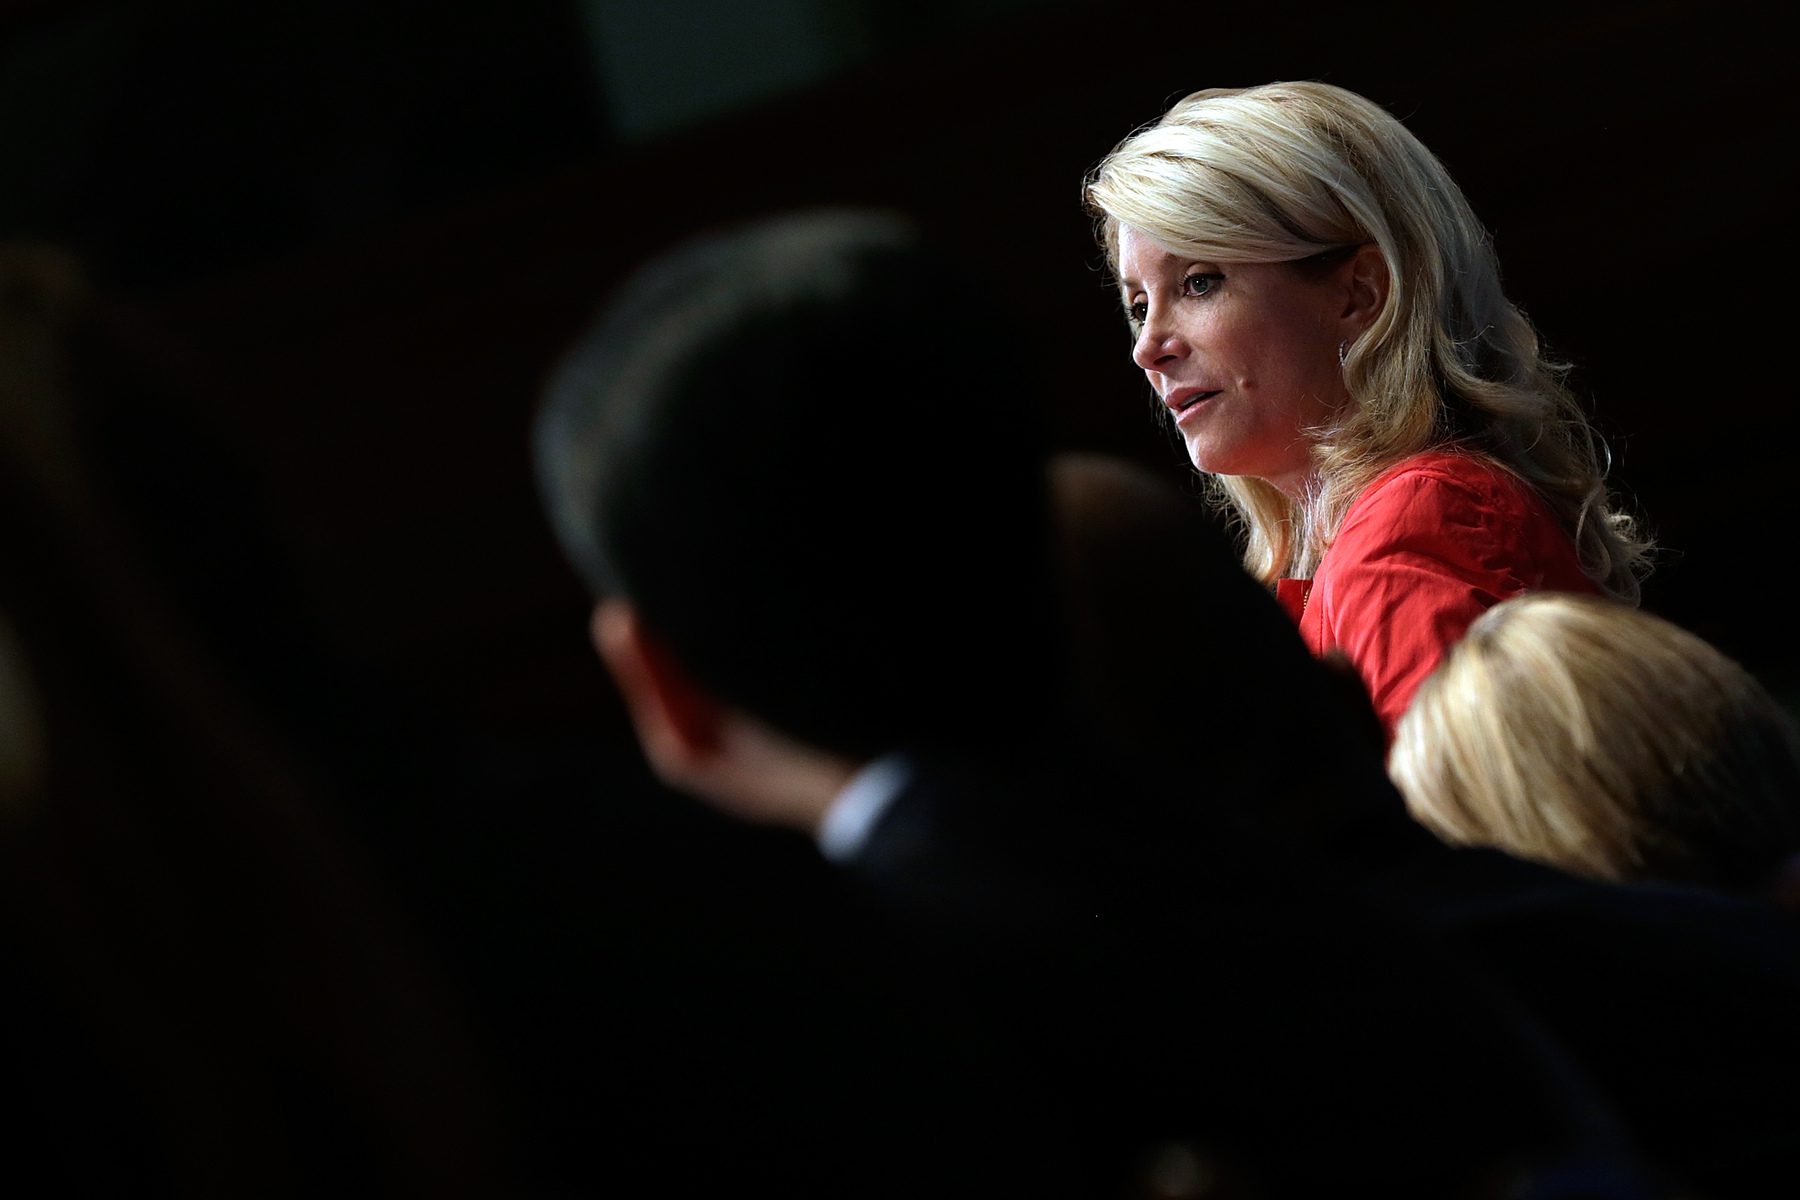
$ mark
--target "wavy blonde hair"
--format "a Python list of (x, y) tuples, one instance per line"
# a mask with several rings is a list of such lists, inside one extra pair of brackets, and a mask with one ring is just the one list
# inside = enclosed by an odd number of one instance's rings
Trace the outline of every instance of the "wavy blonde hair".
[(1421, 686), (1397, 726), (1388, 768), (1415, 818), (1449, 842), (1491, 846), (1596, 879), (1704, 884), (1742, 892), (1758, 892), (1800, 844), (1800, 729), (1793, 717), (1744, 667), (1707, 641), (1666, 619), (1601, 597), (1541, 592), (1514, 597), (1486, 610)]
[(1300, 499), (1254, 477), (1213, 477), (1247, 534), (1245, 565), (1262, 581), (1312, 574), (1357, 495), (1386, 468), (1425, 449), (1453, 446), (1486, 457), (1534, 487), (1575, 540), (1584, 569), (1608, 595), (1636, 604), (1653, 547), (1606, 489), (1606, 449), (1564, 381), (1568, 367), (1545, 358), (1531, 323), (1503, 294), (1491, 239), (1442, 163), (1392, 115), (1366, 98), (1332, 85), (1304, 81), (1196, 91), (1174, 105), (1160, 120), (1125, 137), (1084, 179), (1083, 198), (1116, 275), (1119, 228), (1127, 225), (1174, 251), (1217, 262), (1290, 262), (1370, 242), (1379, 248), (1390, 276), (1385, 306), (1347, 351), (1343, 375), (1352, 400), (1314, 439), (1315, 485)]

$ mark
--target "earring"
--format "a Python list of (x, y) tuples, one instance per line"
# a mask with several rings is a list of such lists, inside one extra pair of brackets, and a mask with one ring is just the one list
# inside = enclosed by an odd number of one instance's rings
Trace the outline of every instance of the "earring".
[(1338, 362), (1341, 370), (1346, 365), (1347, 359), (1347, 340), (1340, 341), (1337, 351)]

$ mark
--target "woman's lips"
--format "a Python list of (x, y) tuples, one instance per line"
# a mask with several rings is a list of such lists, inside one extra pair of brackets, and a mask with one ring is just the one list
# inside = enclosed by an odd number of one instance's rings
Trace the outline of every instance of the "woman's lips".
[(1170, 393), (1165, 402), (1175, 415), (1177, 420), (1206, 400), (1220, 394), (1220, 389), (1207, 390), (1203, 389), (1183, 388)]

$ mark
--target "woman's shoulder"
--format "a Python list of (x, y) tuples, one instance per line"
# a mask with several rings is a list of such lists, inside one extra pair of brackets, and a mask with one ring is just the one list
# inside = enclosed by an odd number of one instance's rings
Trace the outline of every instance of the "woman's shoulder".
[(1484, 508), (1516, 509), (1535, 506), (1535, 492), (1528, 483), (1489, 458), (1469, 451), (1446, 448), (1422, 451), (1400, 460), (1377, 475), (1359, 494), (1351, 506), (1349, 517), (1365, 516), (1369, 510), (1401, 508), (1421, 517), (1420, 505), (1449, 504), (1456, 506), (1471, 504)]
[(1501, 485), (1512, 487), (1526, 487), (1515, 475), (1489, 457), (1473, 451), (1449, 447), (1420, 451), (1397, 461), (1378, 474), (1365, 490), (1365, 495), (1400, 479), (1438, 480), (1481, 486)]
[(1445, 554), (1448, 548), (1483, 559), (1516, 553), (1522, 545), (1561, 544), (1567, 537), (1533, 486), (1491, 459), (1454, 449), (1439, 449), (1411, 455), (1379, 474), (1353, 501), (1332, 542), (1341, 560), (1352, 546), (1366, 552), (1429, 548)]
[(1473, 454), (1449, 450), (1424, 452), (1404, 460), (1377, 477), (1352, 506), (1327, 552), (1316, 578), (1332, 576), (1372, 563), (1431, 562), (1464, 578), (1498, 580), (1490, 588), (1495, 596), (1541, 587), (1584, 592), (1596, 589), (1582, 568), (1574, 541), (1533, 486), (1497, 463)]

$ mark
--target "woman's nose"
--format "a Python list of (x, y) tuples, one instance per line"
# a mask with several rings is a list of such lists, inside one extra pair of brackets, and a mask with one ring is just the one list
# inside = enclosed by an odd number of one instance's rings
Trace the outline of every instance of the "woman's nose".
[(1159, 370), (1187, 355), (1187, 345), (1178, 332), (1154, 309), (1147, 316), (1133, 349), (1133, 361), (1145, 371)]

